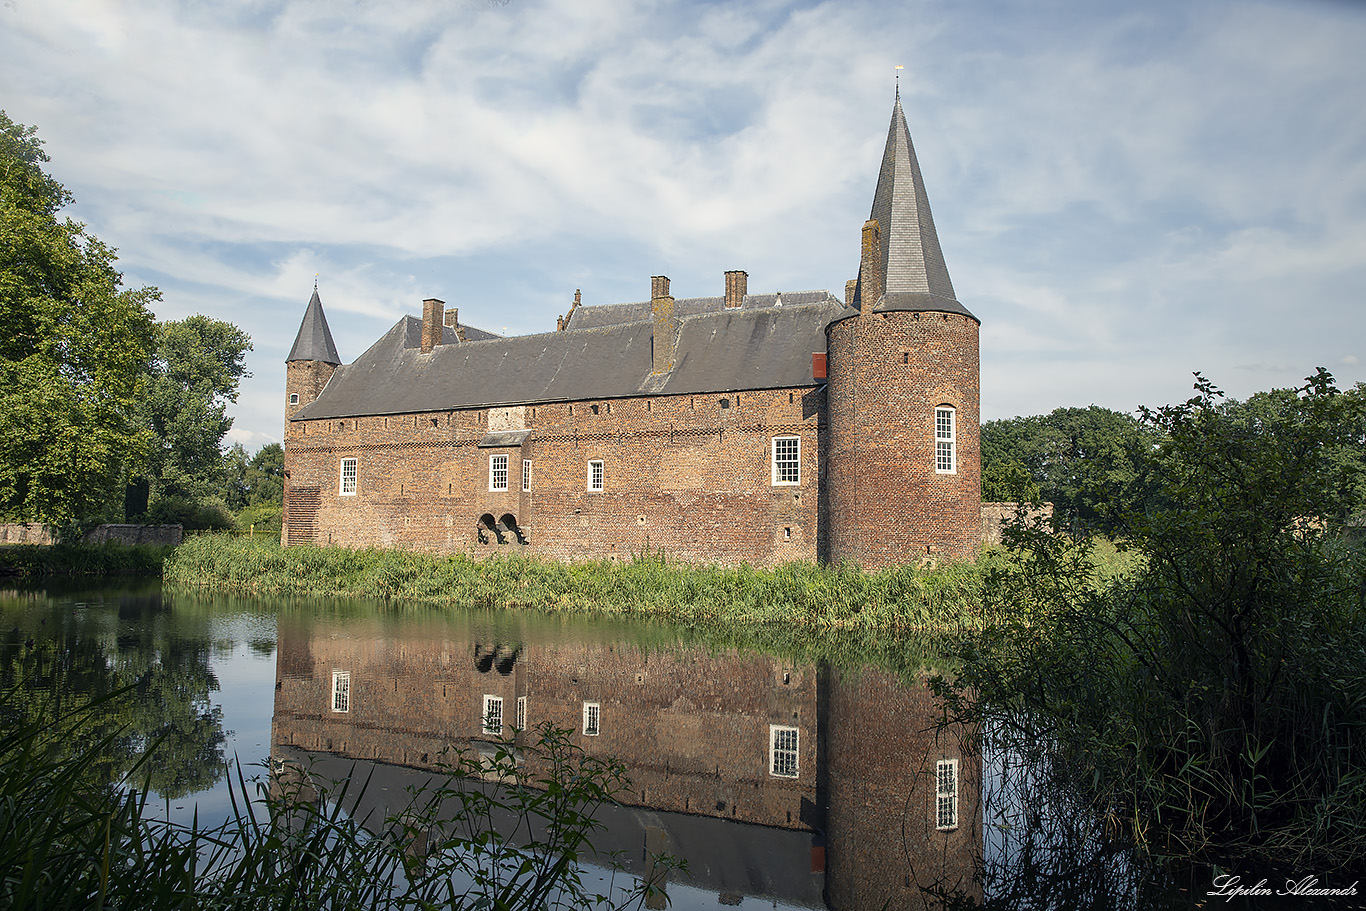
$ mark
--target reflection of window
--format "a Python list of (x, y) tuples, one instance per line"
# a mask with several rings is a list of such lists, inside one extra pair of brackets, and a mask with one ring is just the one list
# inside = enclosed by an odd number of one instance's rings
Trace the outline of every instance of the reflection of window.
[(774, 725), (770, 725), (770, 775), (782, 777), (798, 777), (798, 758), (799, 732), (797, 728)]
[(519, 730), (525, 730), (527, 725), (527, 696), (518, 697), (516, 704), (515, 727)]
[(503, 713), (503, 698), (485, 694), (483, 704), (483, 733), (495, 735), (501, 733)]
[(489, 486), (489, 491), (506, 491), (508, 487), (508, 457), (505, 453), (501, 455), (494, 455), (490, 457)]
[(935, 465), (937, 473), (950, 474), (956, 473), (956, 449), (955, 412), (953, 408), (948, 406), (942, 406), (935, 409), (935, 442), (936, 446)]
[(583, 734), (589, 736), (597, 736), (600, 732), (600, 707), (599, 703), (593, 703), (585, 702), (583, 705)]
[(957, 810), (957, 759), (938, 760), (936, 767), (936, 828), (940, 830), (952, 830), (958, 827)]
[(800, 484), (800, 437), (783, 437), (774, 437), (772, 441), (772, 485)]
[(587, 490), (591, 491), (602, 491), (604, 488), (604, 464), (602, 460), (589, 460), (588, 467)]
[(332, 696), (331, 711), (339, 713), (349, 712), (349, 696), (351, 677), (350, 672), (340, 671), (334, 671), (332, 677)]
[(524, 459), (522, 462), (522, 491), (527, 492), (531, 491), (532, 461)]
[(357, 486), (357, 458), (345, 458), (340, 460), (340, 481), (339, 494), (344, 495), (355, 495)]

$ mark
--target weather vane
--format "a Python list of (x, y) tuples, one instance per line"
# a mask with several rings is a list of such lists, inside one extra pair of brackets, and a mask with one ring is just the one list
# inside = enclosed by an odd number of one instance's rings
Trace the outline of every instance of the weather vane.
[(904, 69), (904, 65), (897, 65), (894, 67), (895, 71), (895, 78), (896, 98), (899, 102), (899, 80), (900, 72)]

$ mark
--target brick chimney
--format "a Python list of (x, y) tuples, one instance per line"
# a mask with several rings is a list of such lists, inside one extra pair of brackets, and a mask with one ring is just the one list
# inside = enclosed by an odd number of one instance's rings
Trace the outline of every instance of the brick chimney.
[(421, 353), (430, 353), (433, 348), (440, 345), (443, 339), (444, 311), (444, 302), (435, 298), (423, 300), (423, 317), (421, 343)]
[(747, 292), (747, 272), (739, 270), (725, 272), (725, 301), (724, 306), (729, 309), (741, 307)]
[(652, 352), (652, 374), (657, 375), (667, 373), (673, 369), (676, 343), (675, 336), (676, 322), (673, 317), (674, 299), (669, 292), (670, 280), (664, 276), (652, 276), (652, 296), (651, 301), (653, 321)]
[(853, 306), (854, 295), (858, 284), (857, 278), (846, 281), (844, 301), (847, 307)]
[(466, 341), (465, 330), (458, 320), (458, 308), (451, 308), (445, 311), (444, 321), (444, 325), (453, 329), (458, 341), (462, 343)]
[(861, 312), (863, 316), (871, 316), (873, 309), (885, 292), (885, 278), (882, 273), (880, 227), (876, 219), (870, 219), (864, 223), (862, 231), (862, 240), (861, 263), (859, 279), (860, 288), (859, 292)]

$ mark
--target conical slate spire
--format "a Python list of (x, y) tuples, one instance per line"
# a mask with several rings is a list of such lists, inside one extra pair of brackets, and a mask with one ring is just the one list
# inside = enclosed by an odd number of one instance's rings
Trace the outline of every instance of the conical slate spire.
[(925, 187), (900, 101), (898, 90), (870, 216), (879, 223), (882, 287), (864, 288), (861, 275), (857, 294), (859, 307), (878, 306), (878, 310), (943, 310), (968, 313), (957, 301), (936, 233)]
[(323, 309), (316, 285), (305, 313), (295, 340), (286, 362), (303, 361), (318, 361), (336, 366), (341, 364)]

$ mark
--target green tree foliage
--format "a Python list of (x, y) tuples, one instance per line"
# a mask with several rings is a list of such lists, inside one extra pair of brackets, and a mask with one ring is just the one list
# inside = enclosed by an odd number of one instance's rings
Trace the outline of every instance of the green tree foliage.
[(1366, 862), (1366, 624), (1366, 559), (1343, 545), (1343, 522), (1362, 502), (1341, 494), (1359, 479), (1348, 455), (1361, 456), (1359, 395), (1340, 394), (1322, 369), (1299, 388), (1259, 394), (1242, 403), (1230, 401), (1202, 378), (1189, 402), (1143, 412), (1145, 426), (1165, 440), (1154, 457), (1159, 488), (1144, 509), (1123, 512), (1122, 534), (1143, 559), (1134, 571), (1110, 586), (1096, 584), (1089, 545), (1039, 527), (1015, 527), (1007, 560), (988, 578), (988, 629), (960, 642), (964, 673), (947, 689), (960, 710), (990, 715), (1006, 746), (1056, 763), (1070, 780), (1091, 782), (1094, 806), (1111, 826), (1157, 854), (1323, 870)]
[[(181, 321), (170, 321), (157, 326), (156, 345), (144, 392), (137, 406), (137, 417), (154, 439), (145, 459), (152, 497), (151, 516), (162, 521), (178, 521), (190, 527), (231, 523), (218, 499), (223, 491), (225, 465), (221, 442), (234, 421), (227, 414), (227, 406), (236, 400), (239, 381), (247, 375), (244, 360), (252, 345), (247, 335), (232, 324), (197, 314)], [(212, 519), (215, 505), (220, 519)]]
[(48, 159), (33, 128), (16, 124), (0, 111), (0, 324), (5, 330), (0, 336), (0, 517), (67, 526), (87, 518), (113, 501), (128, 467), (137, 463), (146, 441), (130, 417), (151, 345), (154, 322), (147, 306), (160, 297), (154, 288), (122, 290), (114, 250), (87, 233), (83, 225), (57, 216), (73, 197), (41, 168)]
[(248, 458), (244, 447), (239, 443), (235, 443), (224, 456), (225, 471), (227, 478), (223, 498), (229, 508), (237, 512), (249, 506), (281, 506), (283, 497), (283, 447), (277, 443), (266, 444), (254, 455)]
[(1129, 415), (1092, 405), (1086, 408), (1059, 408), (1050, 414), (989, 422), (982, 427), (981, 441), (983, 499), (995, 502), (1040, 499), (1054, 504), (1055, 515), (1068, 528), (1078, 533), (1090, 530), (1117, 531), (1117, 512), (1137, 508), (1151, 495), (1150, 455), (1161, 436), (1157, 429)]

